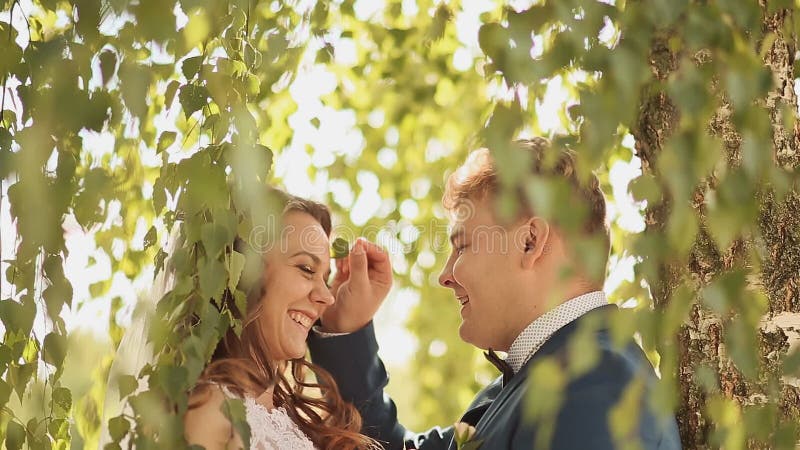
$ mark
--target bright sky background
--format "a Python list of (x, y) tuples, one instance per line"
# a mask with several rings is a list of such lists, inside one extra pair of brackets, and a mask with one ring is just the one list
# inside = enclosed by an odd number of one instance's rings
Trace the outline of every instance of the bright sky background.
[[(365, 149), (364, 138), (358, 129), (354, 111), (338, 111), (322, 104), (320, 98), (336, 88), (336, 79), (324, 66), (313, 64), (314, 52), (308, 52), (308, 58), (289, 91), (299, 108), (289, 118), (289, 124), (294, 132), (290, 145), (276, 158), (274, 170), (289, 192), (306, 197), (319, 198), (328, 190), (332, 191), (338, 202), (350, 206), (352, 222), (361, 225), (381, 209), (382, 203), (378, 192), (379, 180), (374, 174), (363, 172), (356, 179), (363, 190), (356, 196), (346, 184), (331, 183), (324, 177), (308, 178), (308, 165), (326, 166), (335, 158), (343, 156), (357, 164), (358, 155), (363, 151), (379, 151), (379, 162), (388, 165), (396, 163), (397, 154), (391, 149)], [(70, 330), (80, 329), (92, 331), (99, 340), (106, 339), (111, 299), (120, 295), (126, 304), (117, 319), (123, 324), (129, 321), (139, 294), (145, 296), (153, 278), (152, 266), (132, 282), (119, 273), (115, 276), (109, 293), (101, 298), (90, 299), (88, 285), (111, 277), (110, 260), (106, 254), (96, 248), (92, 233), (85, 233), (74, 220), (67, 220), (64, 226), (69, 255), (64, 271), (74, 287), (73, 307), (65, 309), (62, 315)], [(416, 341), (413, 335), (405, 330), (404, 324), (412, 307), (420, 301), (417, 291), (410, 288), (396, 288), (390, 295), (376, 318), (376, 324), (382, 355), (388, 365), (399, 365), (407, 361), (416, 350)], [(615, 220), (628, 231), (641, 231), (644, 227), (640, 212), (642, 205), (635, 204), (627, 191), (628, 182), (640, 174), (639, 159), (634, 157), (629, 163), (618, 161), (610, 171), (614, 202), (609, 204), (609, 220)], [(453, 54), (454, 66), (462, 70), (470, 69), (473, 59), (482, 56), (477, 40), (481, 13), (491, 8), (488, 2), (480, 0), (465, 0), (454, 21), (462, 47)], [(536, 105), (540, 125), (546, 131), (557, 131), (561, 128), (557, 113), (570, 98), (558, 79), (549, 84), (543, 103)], [(12, 258), (12, 243), (15, 239), (15, 227), (11, 220), (6, 193), (10, 180), (5, 180), (2, 185), (3, 195), (0, 207), (0, 234), (3, 260)], [(610, 293), (623, 279), (633, 279), (632, 262), (630, 258), (612, 262), (612, 268), (605, 290)], [(378, 0), (358, 0), (355, 4), (356, 16), (363, 21), (382, 11), (383, 2)], [(86, 151), (101, 154), (113, 148), (113, 136), (95, 135), (86, 140)], [(348, 38), (334, 43), (337, 62), (344, 63), (355, 60), (355, 46)], [(161, 129), (172, 129), (179, 108), (174, 108), (170, 114), (160, 117), (156, 125)], [(34, 323), (37, 336), (44, 336), (49, 327), (42, 313)], [(8, 298), (12, 288), (5, 280), (6, 264), (2, 264), (2, 298)], [(132, 242), (140, 244), (147, 229), (143, 219)], [(412, 0), (404, 0), (403, 13), (416, 14), (416, 3)], [(405, 215), (414, 215), (414, 201), (400, 206)], [(446, 349), (439, 344), (428, 349), (434, 354), (442, 354)], [(145, 161), (159, 161), (154, 152), (150, 151), (143, 156)], [(22, 17), (16, 12), (12, 23), (20, 30)], [(378, 114), (370, 117), (370, 122), (379, 125), (384, 119)], [(32, 6), (29, 0), (21, 1), (22, 11), (30, 11)], [(310, 118), (319, 117), (321, 125), (318, 129), (310, 124)], [(104, 226), (112, 225), (114, 205), (110, 205), (111, 217)], [(307, 145), (313, 146), (317, 151), (311, 156), (306, 151)], [(523, 7), (531, 2), (515, 1), (512, 6)], [(0, 21), (8, 21), (8, 12), (0, 13)], [(625, 139), (624, 145), (632, 149), (633, 139)], [(120, 242), (115, 251), (121, 253), (124, 245)], [(95, 264), (89, 266), (90, 257), (95, 259)], [(152, 191), (152, 186), (144, 186), (145, 191)], [(402, 263), (401, 254), (394, 262)]]

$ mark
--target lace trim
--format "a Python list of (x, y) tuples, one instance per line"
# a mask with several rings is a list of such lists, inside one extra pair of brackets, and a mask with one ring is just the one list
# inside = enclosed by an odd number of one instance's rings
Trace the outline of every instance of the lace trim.
[[(251, 431), (250, 450), (316, 450), (313, 443), (291, 418), (283, 407), (276, 407), (271, 410), (256, 402), (254, 397), (246, 396), (242, 399), (246, 410), (246, 419)], [(224, 387), (221, 387), (228, 397), (239, 398)]]

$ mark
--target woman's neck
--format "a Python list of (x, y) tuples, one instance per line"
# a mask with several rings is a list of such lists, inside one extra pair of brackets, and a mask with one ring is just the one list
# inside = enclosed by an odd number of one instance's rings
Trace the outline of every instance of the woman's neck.
[(274, 407), (273, 395), (274, 387), (271, 386), (262, 393), (255, 397), (255, 401), (269, 410), (273, 409)]

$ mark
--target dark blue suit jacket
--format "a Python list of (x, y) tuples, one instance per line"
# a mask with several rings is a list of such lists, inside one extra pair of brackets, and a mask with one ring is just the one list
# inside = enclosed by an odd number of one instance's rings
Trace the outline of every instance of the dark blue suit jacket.
[[(590, 312), (556, 332), (504, 387), (501, 377), (479, 392), (460, 421), (476, 426), (475, 440), (483, 440), (480, 450), (549, 448), (553, 450), (582, 449), (616, 449), (621, 442), (638, 441), (642, 450), (676, 450), (681, 448), (675, 419), (670, 413), (658, 414), (650, 407), (651, 391), (657, 380), (651, 365), (638, 345), (631, 342), (620, 348), (612, 344), (608, 318), (617, 312), (617, 306), (610, 305)], [(364, 433), (382, 442), (387, 449), (401, 449), (411, 444), (422, 450), (455, 449), (452, 426), (442, 429), (437, 427), (420, 434), (409, 432), (398, 422), (395, 405), (383, 390), (389, 379), (379, 356), (373, 328), (370, 324), (363, 329), (348, 335), (324, 338), (312, 333), (309, 344), (313, 361), (330, 372), (337, 382), (343, 397), (356, 405), (362, 416)], [(580, 356), (580, 348), (570, 346), (570, 338), (579, 335), (590, 340), (597, 359), (592, 367), (571, 378), (566, 378), (558, 411), (537, 422), (525, 418), (525, 403), (535, 404), (538, 392), (553, 392), (552, 384), (530, 375), (536, 366), (547, 360), (566, 374)], [(609, 423), (609, 414), (631, 387), (624, 400), (634, 404), (635, 417), (624, 417), (623, 422), (634, 425), (624, 434), (616, 436)]]

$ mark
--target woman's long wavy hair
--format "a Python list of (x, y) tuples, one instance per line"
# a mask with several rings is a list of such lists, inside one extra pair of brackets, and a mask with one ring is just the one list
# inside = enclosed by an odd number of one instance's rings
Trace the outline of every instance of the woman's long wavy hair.
[[(198, 406), (204, 402), (211, 386), (222, 385), (238, 395), (258, 395), (273, 386), (273, 400), (276, 407), (282, 406), (293, 420), (319, 449), (371, 449), (380, 447), (375, 441), (359, 433), (362, 421), (356, 408), (343, 400), (331, 375), (326, 371), (303, 358), (287, 361), (273, 361), (268, 358), (268, 345), (258, 320), (263, 308), (261, 301), (266, 291), (261, 275), (257, 284), (247, 291), (247, 312), (242, 319), (242, 329), (240, 337), (231, 328), (218, 345), (209, 363), (204, 370), (194, 391), (195, 395), (190, 408)], [(329, 237), (331, 231), (331, 217), (327, 207), (319, 203), (285, 195), (284, 215), (290, 212), (300, 212), (308, 214), (317, 220)], [(232, 311), (237, 311), (228, 291), (226, 302)], [(308, 371), (314, 374), (316, 382), (307, 380)]]

